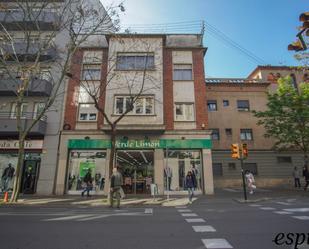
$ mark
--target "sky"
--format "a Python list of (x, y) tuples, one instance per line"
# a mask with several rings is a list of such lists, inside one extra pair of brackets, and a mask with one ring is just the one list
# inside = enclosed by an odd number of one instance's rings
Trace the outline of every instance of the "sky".
[[(205, 71), (206, 77), (223, 78), (245, 78), (259, 65), (299, 65), (293, 56), (295, 53), (287, 50), (287, 45), (296, 40), (297, 27), (301, 25), (299, 21), (299, 15), (304, 12), (309, 11), (309, 0), (125, 0), (124, 4), (126, 11), (120, 14), (121, 27), (131, 27), (131, 31), (139, 31), (145, 33), (147, 31), (158, 32), (158, 27), (164, 32), (169, 32), (173, 29), (179, 33), (199, 33), (201, 29), (201, 22), (205, 21), (204, 46), (208, 48), (204, 59), (205, 63)], [(101, 0), (104, 6), (118, 3), (121, 1), (111, 0)], [(141, 29), (142, 27), (148, 30)]]

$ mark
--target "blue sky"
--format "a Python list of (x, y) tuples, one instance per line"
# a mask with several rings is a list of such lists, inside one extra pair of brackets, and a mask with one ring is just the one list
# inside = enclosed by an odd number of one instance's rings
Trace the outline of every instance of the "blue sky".
[[(205, 57), (205, 69), (206, 77), (247, 77), (252, 70), (259, 64), (284, 65), (297, 65), (297, 61), (293, 58), (294, 53), (287, 50), (287, 45), (296, 39), (297, 28), (300, 24), (298, 19), (301, 12), (309, 11), (308, 0), (126, 0), (124, 3), (126, 9), (125, 13), (121, 14), (121, 24), (126, 27), (135, 27), (135, 25), (140, 25), (152, 28), (157, 24), (167, 23), (183, 23), (183, 31), (194, 32), (199, 31), (198, 22), (202, 20), (214, 27), (235, 42), (261, 59), (264, 62), (258, 62), (245, 55), (238, 50), (223, 42), (222, 38), (218, 38), (211, 28), (206, 26), (206, 31), (204, 37), (204, 46), (209, 47)], [(117, 3), (117, 1), (109, 0), (102, 0), (104, 5), (108, 5), (110, 2)], [(175, 26), (180, 27), (182, 24), (178, 24)]]

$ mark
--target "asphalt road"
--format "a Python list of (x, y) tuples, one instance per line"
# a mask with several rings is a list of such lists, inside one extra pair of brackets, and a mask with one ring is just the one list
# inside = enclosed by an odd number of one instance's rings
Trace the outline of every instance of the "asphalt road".
[[(0, 206), (0, 249), (7, 249), (138, 249), (187, 249), (220, 248), (254, 249), (309, 248), (309, 197), (294, 197), (289, 196), (278, 199), (272, 199), (255, 203), (240, 203), (230, 198), (202, 197), (190, 206), (178, 207), (151, 207), (147, 206), (131, 207), (123, 207), (119, 210), (100, 207), (75, 206), (20, 206), (14, 207)], [(284, 233), (283, 237), (290, 233), (306, 233), (306, 241), (300, 246), (295, 247), (296, 237), (290, 235), (293, 240), (292, 245), (276, 245), (273, 241), (279, 233)], [(284, 242), (285, 238), (279, 241)]]

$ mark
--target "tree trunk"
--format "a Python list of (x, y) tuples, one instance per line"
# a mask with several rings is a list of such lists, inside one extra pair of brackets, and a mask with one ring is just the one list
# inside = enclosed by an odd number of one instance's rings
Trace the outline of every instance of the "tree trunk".
[(17, 202), (19, 195), (20, 188), (21, 184), (22, 172), (24, 160), (24, 143), (25, 141), (23, 137), (20, 137), (19, 142), (18, 156), (18, 160), (15, 173), (15, 177), (13, 189), (12, 195), (10, 201), (11, 202)]
[(114, 166), (115, 155), (116, 149), (116, 126), (117, 125), (113, 124), (111, 126), (111, 150), (110, 154), (109, 169), (109, 173), (110, 177), (112, 175), (112, 171)]

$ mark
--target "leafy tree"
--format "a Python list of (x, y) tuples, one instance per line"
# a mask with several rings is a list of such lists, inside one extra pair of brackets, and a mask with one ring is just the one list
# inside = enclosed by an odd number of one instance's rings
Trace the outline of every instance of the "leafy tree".
[(289, 76), (284, 78), (280, 78), (278, 81), (278, 87), (276, 91), (272, 93), (268, 93), (268, 97), (267, 110), (263, 111), (253, 111), (254, 115), (259, 119), (257, 125), (263, 125), (266, 131), (264, 135), (266, 137), (272, 137), (276, 139), (275, 148), (280, 150), (293, 149), (302, 151), (304, 158), (304, 164), (308, 167), (309, 137), (309, 83), (302, 83), (295, 87), (292, 80)]

